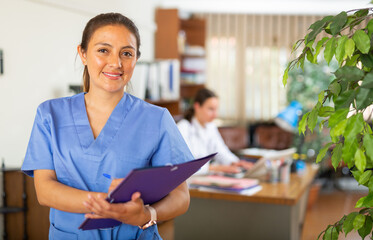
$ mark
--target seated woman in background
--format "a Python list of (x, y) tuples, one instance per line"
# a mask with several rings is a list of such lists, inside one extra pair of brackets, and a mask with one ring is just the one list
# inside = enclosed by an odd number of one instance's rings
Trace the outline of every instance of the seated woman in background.
[(188, 146), (195, 158), (199, 158), (215, 152), (219, 152), (214, 159), (212, 164), (205, 164), (196, 174), (205, 174), (211, 171), (216, 171), (230, 173), (237, 173), (241, 172), (241, 167), (247, 169), (251, 167), (252, 163), (241, 160), (229, 150), (219, 132), (217, 126), (212, 122), (217, 116), (219, 101), (217, 95), (210, 90), (203, 88), (198, 91), (194, 99), (192, 107), (185, 112), (184, 119), (179, 121), (177, 125)]

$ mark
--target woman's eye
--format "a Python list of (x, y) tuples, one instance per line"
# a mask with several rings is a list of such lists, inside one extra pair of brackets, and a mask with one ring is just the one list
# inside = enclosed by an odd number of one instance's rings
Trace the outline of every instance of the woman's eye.
[(108, 51), (105, 49), (99, 49), (98, 52), (102, 53), (106, 53)]
[(127, 57), (131, 57), (134, 55), (130, 52), (123, 52), (122, 55)]

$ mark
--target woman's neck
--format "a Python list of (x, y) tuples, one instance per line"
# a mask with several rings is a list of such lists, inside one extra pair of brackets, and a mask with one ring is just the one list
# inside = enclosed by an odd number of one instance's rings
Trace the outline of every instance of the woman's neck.
[(93, 107), (99, 109), (103, 111), (107, 111), (111, 112), (116, 106), (122, 98), (124, 94), (124, 92), (112, 93), (96, 91), (92, 90), (85, 94), (85, 99), (86, 107)]
[(205, 128), (206, 123), (203, 121), (202, 120), (202, 119), (195, 115), (194, 118), (195, 116), (195, 118), (202, 127)]

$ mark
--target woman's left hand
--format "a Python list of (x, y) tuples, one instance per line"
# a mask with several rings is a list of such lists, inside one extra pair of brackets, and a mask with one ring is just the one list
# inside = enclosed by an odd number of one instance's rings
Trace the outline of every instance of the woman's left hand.
[(100, 194), (96, 197), (92, 195), (88, 195), (88, 200), (83, 203), (92, 213), (86, 214), (85, 215), (86, 218), (98, 219), (103, 218), (112, 218), (124, 223), (137, 226), (141, 226), (150, 220), (150, 215), (149, 211), (145, 207), (143, 201), (140, 197), (142, 195), (138, 192), (133, 193), (130, 201), (123, 203), (111, 203), (107, 202), (105, 198)]
[(253, 167), (254, 165), (254, 163), (243, 160), (241, 160), (235, 163), (232, 164), (235, 166), (241, 167), (247, 170)]

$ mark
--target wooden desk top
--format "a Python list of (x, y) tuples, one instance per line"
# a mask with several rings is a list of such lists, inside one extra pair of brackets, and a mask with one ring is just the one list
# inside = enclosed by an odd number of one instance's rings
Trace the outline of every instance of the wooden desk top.
[(307, 164), (305, 175), (299, 176), (295, 173), (291, 174), (289, 183), (275, 183), (261, 182), (262, 190), (251, 196), (247, 196), (238, 194), (230, 193), (219, 193), (203, 191), (196, 189), (190, 189), (190, 194), (191, 198), (205, 198), (225, 200), (233, 201), (250, 202), (272, 204), (291, 205), (295, 205), (300, 198), (311, 184), (317, 172), (318, 167), (312, 167), (311, 165)]

